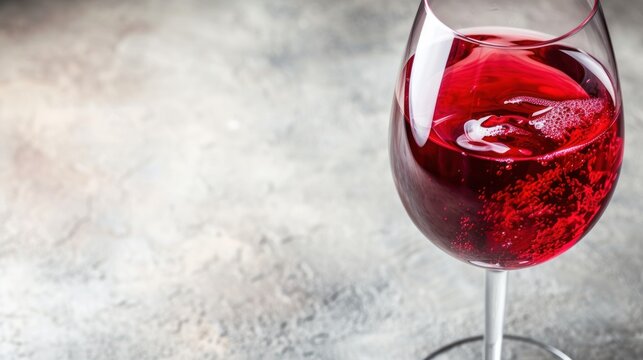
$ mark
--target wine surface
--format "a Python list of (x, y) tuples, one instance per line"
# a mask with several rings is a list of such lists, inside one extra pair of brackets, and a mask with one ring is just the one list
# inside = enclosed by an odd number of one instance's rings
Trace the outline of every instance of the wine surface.
[[(444, 69), (426, 69), (412, 57), (406, 62), (397, 88), (391, 127), (391, 162), (398, 192), (412, 220), (427, 237), (441, 248), (457, 258), (485, 268), (517, 269), (542, 263), (564, 252), (581, 239), (604, 211), (618, 178), (623, 152), (622, 116), (610, 78), (598, 61), (581, 51), (560, 45), (551, 45), (532, 48), (491, 47), (455, 38)], [(484, 31), (468, 37), (497, 44), (528, 46), (538, 41), (532, 34)], [(443, 73), (440, 86), (425, 80), (427, 74)]]

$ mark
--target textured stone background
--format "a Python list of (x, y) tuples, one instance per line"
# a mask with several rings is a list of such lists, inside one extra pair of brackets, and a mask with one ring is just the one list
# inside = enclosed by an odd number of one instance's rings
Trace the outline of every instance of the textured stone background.
[[(390, 101), (397, 69), (418, 1), (356, 0), (260, 0), (20, 1), (0, 1), (0, 359), (417, 359), (443, 342), (482, 332), (482, 271), (453, 260), (433, 247), (411, 224), (397, 199), (388, 167), (387, 132)], [(643, 167), (639, 164), (643, 149), (642, 59), (643, 55), (643, 0), (605, 0), (605, 5), (622, 72), (628, 137), (626, 160), (619, 189), (602, 220), (581, 244), (553, 262), (511, 275), (507, 328), (511, 332), (530, 335), (563, 347), (578, 359), (643, 359)]]

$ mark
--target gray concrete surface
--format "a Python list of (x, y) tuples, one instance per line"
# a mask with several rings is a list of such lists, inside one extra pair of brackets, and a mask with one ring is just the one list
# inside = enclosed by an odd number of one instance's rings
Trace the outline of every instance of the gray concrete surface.
[[(61, 1), (0, 1), (0, 359), (417, 359), (443, 342), (482, 332), (482, 273), (441, 253), (420, 235), (406, 216), (395, 193), (388, 166), (387, 131), (390, 100), (399, 61), (418, 1), (354, 0), (217, 0)], [(531, 335), (564, 348), (578, 359), (643, 359), (643, 166), (643, 112), (641, 59), (643, 55), (642, 0), (610, 0), (605, 3), (622, 72), (627, 128), (627, 150), (622, 179), (612, 204), (592, 233), (573, 250), (546, 265), (511, 274), (507, 327), (510, 332)]]

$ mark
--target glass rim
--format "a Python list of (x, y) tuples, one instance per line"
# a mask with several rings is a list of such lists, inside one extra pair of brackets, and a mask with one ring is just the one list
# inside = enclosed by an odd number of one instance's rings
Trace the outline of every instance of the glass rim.
[(594, 17), (598, 12), (600, 5), (600, 0), (594, 0), (592, 7), (588, 14), (580, 23), (570, 30), (562, 35), (543, 40), (537, 41), (529, 45), (518, 45), (514, 44), (508, 45), (479, 40), (466, 35), (448, 25), (438, 16), (433, 11), (429, 2), (429, 0), (422, 0), (427, 10), (431, 12), (436, 19), (451, 31), (457, 37), (470, 42), (484, 46), (499, 48), (508, 48), (521, 49), (542, 47), (556, 43), (573, 36), (582, 30), (587, 24), (591, 22)]

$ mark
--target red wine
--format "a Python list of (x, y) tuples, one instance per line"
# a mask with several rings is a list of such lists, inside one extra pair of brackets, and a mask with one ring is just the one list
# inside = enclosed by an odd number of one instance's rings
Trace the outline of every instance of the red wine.
[(422, 75), (428, 73), (411, 57), (405, 64), (397, 91), (392, 118), (391, 159), (396, 186), (409, 215), (422, 232), (439, 247), (461, 260), (486, 268), (515, 269), (536, 265), (559, 255), (574, 245), (588, 232), (607, 206), (618, 178), (623, 155), (623, 121), (613, 84), (602, 66), (587, 54), (573, 48), (557, 45), (527, 48), (539, 40), (531, 35), (479, 33), (469, 38), (515, 47), (492, 47), (461, 39), (454, 40), (444, 69), (440, 88), (432, 90)]

